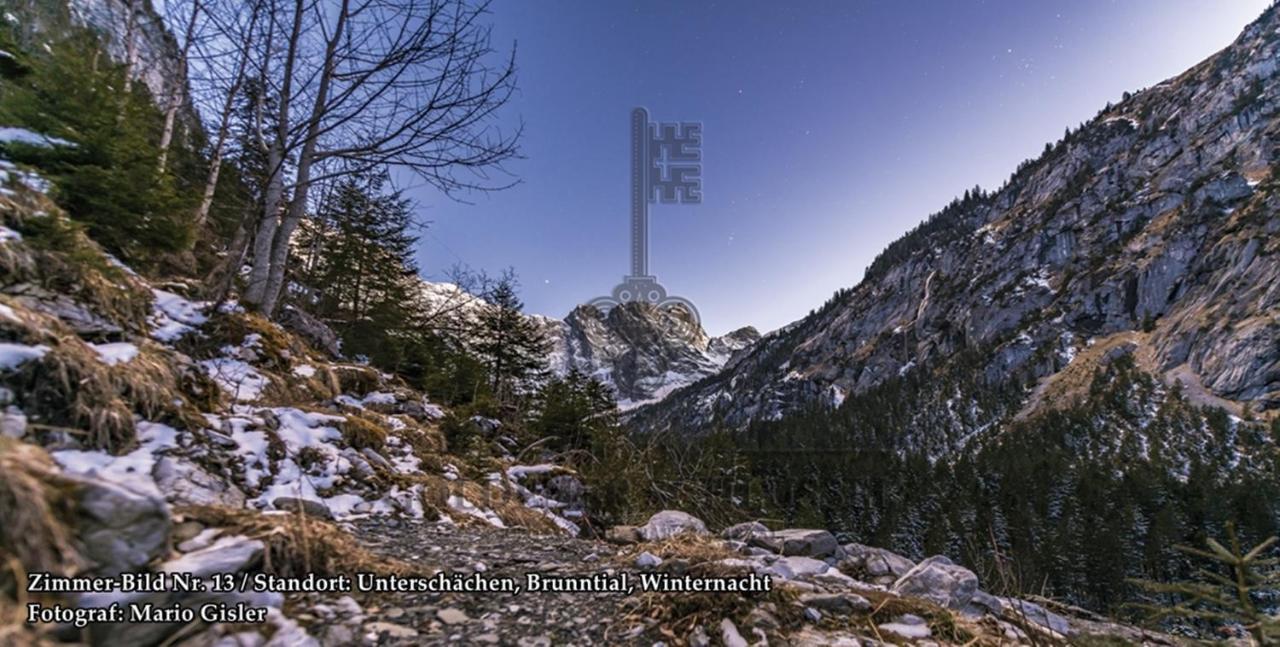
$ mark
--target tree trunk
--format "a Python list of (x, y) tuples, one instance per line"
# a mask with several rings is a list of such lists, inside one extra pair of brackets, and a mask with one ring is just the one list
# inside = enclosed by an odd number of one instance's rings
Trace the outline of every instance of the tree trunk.
[(219, 140), (214, 149), (201, 201), (194, 216), (195, 228), (201, 228), (207, 220), (216, 191), (224, 153), (224, 136), (220, 135)]
[(250, 228), (257, 215), (253, 210), (246, 210), (228, 248), (226, 256), (209, 274), (206, 278), (206, 298), (219, 303), (225, 301), (229, 295), (236, 276), (245, 261), (250, 242)]
[[(349, 0), (343, 0), (337, 15), (334, 31), (326, 47), (324, 63), (311, 113), (308, 120), (306, 137), (299, 155), (293, 196), (277, 230), (272, 246), (267, 280), (262, 298), (258, 303), (261, 311), (270, 318), (278, 304), (285, 283), (289, 252), (290, 238), (305, 215), (311, 182), (310, 175), (315, 159), (317, 144), (328, 98), (328, 93), (336, 67), (335, 57), (337, 46), (344, 36), (349, 10)], [(258, 263), (255, 258), (255, 272)]]
[(273, 142), (268, 158), (268, 163), (273, 170), (269, 178), (264, 200), (263, 212), (254, 235), (253, 254), (253, 265), (245, 295), (245, 302), (266, 313), (271, 312), (266, 306), (266, 298), (271, 266), (273, 244), (280, 224), (280, 209), (283, 201), (284, 183), (283, 153), (279, 142)]
[[(203, 195), (194, 217), (196, 228), (202, 227), (207, 220), (216, 190), (230, 132), (231, 117), (235, 106), (235, 100), (243, 84), (246, 69), (248, 65), (254, 30), (257, 24), (260, 7), (255, 4), (254, 11), (237, 60), (233, 81), (227, 91), (221, 112), (219, 125)], [(195, 14), (199, 11), (201, 3), (197, 0), (194, 6), (192, 22), (189, 26), (188, 44), (194, 33)], [(176, 113), (177, 103), (175, 102), (172, 112)], [(188, 56), (184, 52), (183, 61)], [(162, 172), (164, 158), (162, 153)]]
[(183, 74), (176, 81), (167, 106), (160, 144), (159, 171), (162, 175), (166, 170), (169, 151), (172, 143), (177, 114), (183, 101), (190, 51), (201, 7), (200, 0), (194, 0), (191, 15), (186, 27), (185, 37), (179, 57), (179, 67)]
[(134, 5), (137, 0), (124, 0), (127, 12), (125, 28), (125, 76), (123, 90), (126, 96), (132, 92), (133, 81), (136, 73), (137, 53), (136, 35), (137, 19), (137, 12)]
[(289, 115), (294, 67), (296, 60), (304, 11), (303, 0), (295, 0), (294, 18), (288, 43), (276, 132), (268, 153), (268, 163), (271, 170), (265, 194), (262, 217), (255, 234), (253, 248), (253, 265), (244, 301), (269, 315), (275, 304), (273, 297), (268, 304), (268, 283), (270, 278), (273, 246), (280, 223), (280, 211), (284, 198), (284, 166), (289, 129)]

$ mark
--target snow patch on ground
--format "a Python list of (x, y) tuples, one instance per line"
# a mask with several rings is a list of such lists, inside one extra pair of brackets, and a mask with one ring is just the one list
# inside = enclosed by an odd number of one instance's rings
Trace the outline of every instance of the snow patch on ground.
[[(51, 186), (49, 182), (36, 173), (20, 169), (10, 161), (0, 158), (0, 185), (8, 182), (11, 177), (15, 178), (20, 184), (33, 191), (41, 193), (47, 193)], [(0, 195), (14, 195), (13, 191), (0, 186)]]
[(206, 302), (193, 302), (173, 293), (153, 288), (152, 291), (155, 297), (153, 314), (149, 319), (152, 329), (152, 337), (163, 342), (172, 342), (193, 331), (197, 327), (207, 322), (205, 312), (210, 305)]
[[(505, 485), (522, 498), (526, 507), (536, 510), (548, 518), (558, 527), (571, 536), (576, 536), (582, 531), (578, 525), (554, 511), (565, 507), (564, 503), (533, 492), (520, 483), (523, 478), (531, 474), (546, 474), (557, 470), (558, 466), (551, 464), (540, 464), (536, 465), (510, 465), (505, 471)], [(490, 482), (499, 485), (503, 485), (503, 474), (494, 473), (489, 475)], [(572, 515), (575, 511), (566, 511), (564, 515)]]
[(116, 456), (100, 450), (64, 450), (52, 452), (53, 458), (68, 472), (100, 478), (139, 493), (161, 497), (163, 496), (156, 485), (151, 474), (158, 455), (164, 451), (178, 446), (178, 431), (167, 425), (145, 421), (140, 421), (137, 426), (139, 447), (128, 454)]
[(365, 395), (362, 399), (349, 394), (341, 394), (334, 398), (336, 403), (349, 407), (357, 409), (364, 409), (370, 405), (393, 405), (398, 401), (395, 395), (387, 392), (379, 392), (375, 391)]
[(138, 347), (134, 344), (126, 342), (115, 342), (113, 343), (91, 344), (92, 349), (96, 352), (103, 363), (112, 366), (123, 363), (128, 363), (138, 356), (139, 352)]
[(539, 464), (535, 465), (514, 465), (507, 468), (506, 472), (509, 477), (516, 480), (520, 480), (531, 474), (545, 474), (556, 470), (559, 466), (552, 464)]
[(450, 508), (486, 522), (490, 525), (499, 528), (505, 528), (505, 524), (497, 514), (490, 510), (478, 507), (463, 497), (458, 495), (450, 495), (447, 500), (447, 503)]
[(16, 127), (0, 127), (0, 143), (7, 144), (15, 143), (46, 148), (57, 146), (64, 146), (73, 147), (74, 144), (66, 140), (41, 134), (24, 128)]
[(262, 392), (270, 383), (270, 379), (245, 361), (225, 357), (201, 361), (198, 364), (210, 378), (214, 380), (222, 390), (232, 395), (235, 400), (241, 402), (253, 402), (261, 396)]
[(0, 370), (11, 370), (26, 362), (42, 358), (50, 349), (47, 345), (29, 345), (4, 342), (0, 342)]

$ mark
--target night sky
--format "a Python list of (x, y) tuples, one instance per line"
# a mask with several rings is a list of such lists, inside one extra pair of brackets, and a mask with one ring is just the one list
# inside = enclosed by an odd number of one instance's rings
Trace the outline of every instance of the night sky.
[(995, 189), (1018, 164), (1122, 95), (1172, 77), (1228, 44), (1267, 4), (1266, 0), (1197, 1), (1189, 0), (1035, 2), (1005, 1), (733, 3), (496, 0), (492, 7), (495, 45), (506, 50), (516, 43), (520, 91), (502, 117), (508, 126), (524, 122), (523, 158), (507, 168), (522, 184), (498, 194), (464, 196), (471, 204), (458, 203), (424, 189), (411, 190), (430, 226), (421, 239), (419, 261), (427, 278), (440, 280), (449, 266), (461, 263), (493, 273), (511, 265), (520, 276), (527, 311), (563, 317), (574, 305), (608, 293), (628, 269), (628, 114), (634, 106), (646, 106), (655, 121), (701, 120), (704, 130), (703, 205), (651, 208), (651, 268), (670, 292), (694, 300), (713, 335), (750, 323), (764, 332), (797, 320), (840, 288), (857, 284), (866, 266), (883, 247), (974, 184)]

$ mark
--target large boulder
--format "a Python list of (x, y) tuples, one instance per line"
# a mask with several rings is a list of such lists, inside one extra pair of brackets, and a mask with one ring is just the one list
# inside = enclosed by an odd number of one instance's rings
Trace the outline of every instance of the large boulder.
[(786, 556), (801, 556), (819, 559), (836, 555), (842, 550), (836, 539), (829, 531), (816, 529), (785, 529), (762, 535), (753, 536), (749, 541), (750, 545), (758, 546)]
[(152, 476), (157, 486), (169, 502), (175, 505), (220, 505), (235, 508), (243, 508), (246, 502), (246, 496), (239, 488), (228, 480), (212, 474), (199, 465), (185, 459), (169, 456), (165, 456), (158, 459), (152, 469)]
[(682, 511), (670, 510), (664, 510), (653, 515), (644, 526), (640, 527), (639, 532), (643, 539), (647, 541), (658, 541), (682, 534), (694, 534), (701, 535), (707, 533), (707, 527), (703, 521)]
[[(283, 596), (277, 592), (235, 591), (214, 591), (207, 583), (204, 591), (189, 591), (177, 589), (121, 592), (117, 591), (87, 593), (78, 596), (77, 605), (86, 608), (102, 608), (112, 604), (144, 606), (151, 605), (156, 608), (182, 607), (195, 610), (212, 605), (234, 606), (241, 603), (249, 607), (278, 608), (283, 605)], [(216, 574), (235, 574), (251, 570), (260, 563), (266, 546), (262, 542), (242, 536), (223, 537), (206, 547), (181, 556), (160, 565), (159, 571), (169, 573), (189, 573), (201, 578), (207, 578)], [(94, 624), (89, 628), (90, 642), (96, 645), (157, 645), (186, 625), (179, 622), (128, 622)]]
[(1002, 604), (1001, 609), (1008, 619), (1034, 623), (1059, 635), (1066, 636), (1071, 635), (1073, 631), (1070, 621), (1066, 618), (1050, 611), (1039, 605), (1025, 600), (1008, 598), (998, 599)]
[(278, 316), (278, 323), (287, 330), (307, 341), (312, 347), (327, 354), (333, 358), (341, 358), (341, 345), (338, 335), (328, 325), (304, 311), (291, 306), (285, 306)]
[(749, 542), (753, 537), (769, 535), (771, 531), (763, 524), (757, 521), (751, 521), (734, 525), (727, 528), (722, 531), (722, 536), (726, 539), (736, 541)]
[(944, 556), (933, 556), (922, 561), (895, 582), (891, 590), (899, 595), (926, 599), (944, 607), (958, 610), (963, 609), (970, 603), (978, 589), (978, 578), (973, 572), (952, 562)]
[(861, 577), (866, 581), (879, 584), (892, 584), (916, 566), (913, 561), (887, 550), (856, 543), (849, 543), (842, 547), (845, 557), (838, 565), (842, 570), (852, 575)]
[(167, 552), (171, 527), (171, 520), (168, 508), (163, 498), (90, 476), (63, 474), (75, 484), (74, 494), (77, 537), (85, 555), (93, 565), (92, 571), (97, 575), (114, 576), (127, 571), (135, 571)]
[(818, 609), (824, 612), (841, 614), (858, 613), (864, 613), (872, 610), (872, 604), (865, 598), (854, 593), (815, 593), (803, 593), (799, 599), (804, 605)]
[(792, 580), (797, 578), (823, 575), (831, 570), (831, 566), (824, 561), (804, 556), (789, 556), (771, 559), (772, 561), (761, 560), (755, 563), (760, 565), (757, 569), (758, 574), (767, 574), (782, 580)]
[(260, 561), (265, 549), (263, 542), (238, 535), (219, 538), (208, 546), (185, 554), (162, 564), (160, 568), (161, 572), (178, 573), (187, 573), (203, 578), (222, 573), (236, 573), (254, 566)]

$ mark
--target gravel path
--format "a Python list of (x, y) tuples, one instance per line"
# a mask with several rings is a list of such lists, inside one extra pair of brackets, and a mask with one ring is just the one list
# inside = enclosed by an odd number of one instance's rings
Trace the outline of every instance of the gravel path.
[[(626, 596), (614, 593), (498, 592), (452, 593), (396, 592), (351, 594), (359, 609), (337, 594), (308, 594), (290, 600), (290, 614), (326, 645), (362, 643), (384, 645), (459, 644), (548, 645), (652, 644), (630, 629), (638, 624), (624, 620)], [(589, 576), (615, 572), (618, 547), (606, 543), (551, 535), (533, 535), (522, 530), (457, 527), (416, 520), (373, 518), (355, 522), (356, 536), (368, 550), (421, 567), (427, 574), (439, 568), (447, 573), (481, 573), (489, 580), (507, 576), (522, 584), (530, 571), (548, 576)]]

